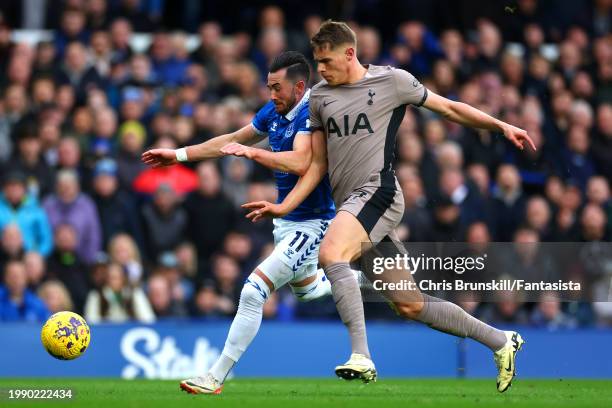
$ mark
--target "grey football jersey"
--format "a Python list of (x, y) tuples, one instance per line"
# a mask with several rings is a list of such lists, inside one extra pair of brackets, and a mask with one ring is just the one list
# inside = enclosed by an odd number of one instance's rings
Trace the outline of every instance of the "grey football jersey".
[(421, 106), (427, 98), (427, 89), (407, 71), (387, 66), (369, 66), (365, 77), (355, 83), (336, 86), (330, 86), (324, 80), (313, 87), (310, 99), (310, 121), (313, 129), (324, 129), (327, 138), (328, 169), (334, 200), (338, 209), (354, 190), (364, 186), (386, 186), (395, 188), (396, 183), (392, 168), (393, 164), (396, 134), (405, 113), (406, 105), (410, 104)]

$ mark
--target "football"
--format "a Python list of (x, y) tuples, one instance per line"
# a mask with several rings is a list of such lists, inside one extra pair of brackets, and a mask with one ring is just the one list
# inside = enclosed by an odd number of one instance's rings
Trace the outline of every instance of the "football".
[(42, 327), (41, 336), (41, 340), (44, 347), (51, 356), (61, 360), (72, 360), (78, 358), (85, 352), (89, 345), (90, 341), (90, 329), (84, 318), (77, 314), (69, 311), (62, 311), (52, 315)]

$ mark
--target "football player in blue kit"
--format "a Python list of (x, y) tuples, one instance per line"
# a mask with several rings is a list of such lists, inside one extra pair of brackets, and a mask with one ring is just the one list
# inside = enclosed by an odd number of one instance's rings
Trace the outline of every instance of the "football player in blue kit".
[[(221, 356), (204, 376), (187, 379), (181, 382), (181, 388), (189, 393), (208, 394), (219, 394), (227, 375), (257, 334), (261, 323), (263, 306), (270, 293), (286, 284), (290, 284), (292, 290), (300, 301), (307, 301), (331, 295), (331, 287), (322, 270), (317, 268), (319, 245), (335, 212), (329, 181), (327, 175), (305, 200), (294, 210), (283, 217), (274, 219), (274, 233), (275, 249), (249, 276), (243, 287), (236, 316), (233, 321)], [(309, 112), (309, 88), (310, 70), (306, 58), (298, 52), (288, 51), (278, 56), (270, 66), (267, 83), (270, 93), (270, 100), (256, 115), (250, 124), (232, 133), (219, 136), (200, 144), (177, 149), (153, 149), (143, 153), (142, 160), (153, 167), (166, 166), (185, 161), (197, 161), (231, 155), (246, 157), (274, 170), (274, 174), (278, 191), (278, 202), (282, 202), (308, 168), (312, 157)], [(250, 147), (268, 137), (271, 151)], [(355, 271), (356, 279), (359, 273)]]

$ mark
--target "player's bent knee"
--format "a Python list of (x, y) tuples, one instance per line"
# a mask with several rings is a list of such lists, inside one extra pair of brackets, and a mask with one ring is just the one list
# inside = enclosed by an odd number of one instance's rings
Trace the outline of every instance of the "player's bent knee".
[(336, 245), (334, 241), (330, 240), (323, 240), (320, 247), (319, 252), (319, 263), (324, 267), (328, 266), (335, 263), (342, 262), (346, 262), (351, 260), (347, 258), (344, 250), (340, 245)]
[(242, 289), (240, 297), (240, 305), (263, 305), (269, 296), (269, 290), (265, 284), (260, 278), (258, 279), (251, 275), (246, 281)]
[(326, 245), (322, 244), (319, 250), (319, 263), (324, 267), (328, 266), (338, 261), (335, 261), (335, 257), (333, 255), (333, 247), (330, 245)]
[(414, 302), (394, 302), (394, 307), (396, 311), (400, 316), (404, 318), (413, 320), (417, 318), (423, 309), (424, 305), (424, 301), (416, 301)]

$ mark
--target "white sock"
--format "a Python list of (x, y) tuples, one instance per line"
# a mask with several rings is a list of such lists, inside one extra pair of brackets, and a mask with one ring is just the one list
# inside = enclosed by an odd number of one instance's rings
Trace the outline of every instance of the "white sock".
[[(331, 284), (325, 275), (323, 269), (317, 269), (317, 276), (315, 280), (306, 286), (298, 287), (290, 285), (293, 292), (299, 301), (306, 302), (332, 295), (331, 288)], [(357, 270), (352, 270), (356, 280), (360, 287), (369, 285), (369, 281), (364, 277), (362, 272)]]
[(270, 290), (266, 283), (257, 275), (251, 274), (247, 280), (242, 290), (239, 303), (238, 309), (230, 328), (222, 354), (212, 367), (210, 373), (218, 381), (223, 382), (229, 373), (234, 364), (239, 360), (258, 332), (262, 319), (263, 305), (270, 295)]
[(236, 362), (229, 357), (222, 353), (216, 361), (211, 368), (209, 372), (216, 380), (223, 383), (225, 379), (235, 364)]

